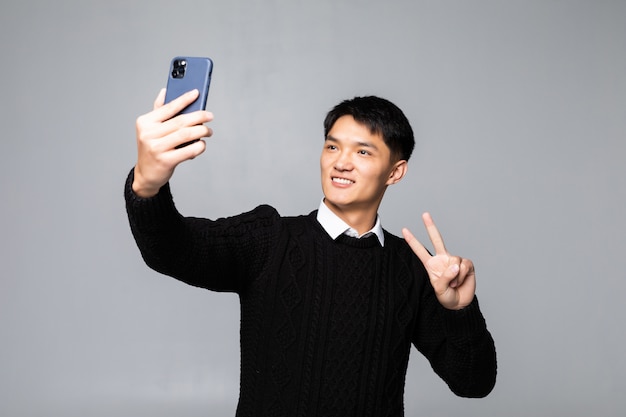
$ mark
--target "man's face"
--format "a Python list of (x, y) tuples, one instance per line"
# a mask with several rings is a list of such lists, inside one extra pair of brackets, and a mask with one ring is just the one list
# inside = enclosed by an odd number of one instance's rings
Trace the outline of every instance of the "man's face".
[(399, 162), (392, 163), (390, 150), (380, 134), (373, 135), (367, 127), (355, 121), (352, 116), (342, 116), (333, 125), (326, 138), (320, 160), (322, 187), (326, 203), (335, 212), (362, 210), (369, 213), (378, 209), (387, 186), (397, 181), (394, 173)]

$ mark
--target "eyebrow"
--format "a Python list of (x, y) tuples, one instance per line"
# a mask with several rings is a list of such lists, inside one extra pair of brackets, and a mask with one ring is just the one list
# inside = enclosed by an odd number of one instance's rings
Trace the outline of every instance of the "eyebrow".
[[(355, 141), (356, 145), (362, 147), (370, 148), (378, 151), (378, 147), (373, 144), (374, 143), (361, 141)], [(342, 142), (341, 140), (334, 137), (330, 135), (326, 136), (326, 141), (335, 142), (333, 143), (338, 143)]]

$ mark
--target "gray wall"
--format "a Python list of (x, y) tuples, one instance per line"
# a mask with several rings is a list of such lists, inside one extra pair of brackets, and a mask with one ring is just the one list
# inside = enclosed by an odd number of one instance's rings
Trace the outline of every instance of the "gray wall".
[(362, 94), (379, 94), (399, 104), (415, 126), (418, 142), (407, 179), (390, 189), (381, 211), (384, 227), (396, 234), (407, 225), (426, 241), (419, 213), (431, 210), (451, 251), (474, 260), (478, 270), (478, 294), (499, 352), (499, 380), (495, 391), (485, 400), (456, 399), (415, 350), (412, 354), (406, 389), (406, 415), (525, 416), (617, 416), (626, 413), (624, 306), (625, 201), (626, 67), (626, 1), (546, 1), (331, 1), (245, 0), (225, 1), (11, 1), (0, 5), (2, 149), (0, 153), (0, 416), (199, 416), (233, 416), (238, 390), (238, 298), (192, 288), (149, 270), (141, 260), (126, 222), (122, 194), (123, 182), (135, 159), (134, 120), (148, 109), (165, 80), (170, 57), (179, 54), (212, 56), (216, 63), (209, 107), (215, 113), (214, 136), (203, 156), (179, 168), (172, 183), (177, 206), (186, 215), (214, 217), (237, 213), (270, 202), (287, 216), (315, 209), (321, 197), (318, 162), (324, 113), (339, 100)]

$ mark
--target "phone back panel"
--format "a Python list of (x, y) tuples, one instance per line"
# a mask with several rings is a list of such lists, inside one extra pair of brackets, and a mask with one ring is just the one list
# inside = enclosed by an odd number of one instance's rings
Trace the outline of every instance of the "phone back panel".
[(197, 99), (183, 110), (181, 113), (187, 113), (199, 110), (205, 110), (211, 78), (213, 66), (213, 62), (210, 58), (200, 57), (176, 57), (171, 60), (166, 92), (165, 104), (185, 93), (194, 89), (198, 89), (199, 95)]

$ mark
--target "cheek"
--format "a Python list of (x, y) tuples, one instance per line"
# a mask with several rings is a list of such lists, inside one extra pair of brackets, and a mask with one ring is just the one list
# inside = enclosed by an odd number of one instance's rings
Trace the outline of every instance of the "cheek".
[(327, 175), (328, 169), (328, 164), (327, 159), (323, 158), (320, 158), (320, 174), (323, 180)]
[(389, 173), (384, 170), (376, 169), (372, 168), (368, 173), (368, 178), (370, 183), (373, 187), (377, 189), (384, 188), (386, 184), (389, 177)]
[(332, 166), (332, 160), (328, 156), (322, 155), (320, 158), (320, 168), (322, 171), (327, 170)]

